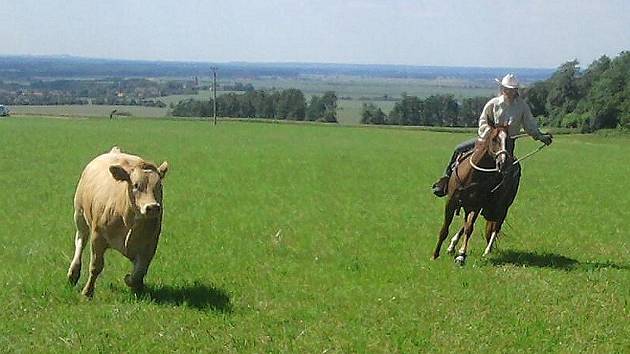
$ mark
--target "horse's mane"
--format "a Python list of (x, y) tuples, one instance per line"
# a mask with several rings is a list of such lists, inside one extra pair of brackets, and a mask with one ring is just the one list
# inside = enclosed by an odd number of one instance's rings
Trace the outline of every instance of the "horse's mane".
[(486, 136), (482, 139), (478, 139), (475, 144), (475, 150), (479, 153), (485, 154), (489, 149), (490, 144), (493, 139), (502, 131), (508, 131), (509, 125), (500, 125), (490, 124), (490, 130)]

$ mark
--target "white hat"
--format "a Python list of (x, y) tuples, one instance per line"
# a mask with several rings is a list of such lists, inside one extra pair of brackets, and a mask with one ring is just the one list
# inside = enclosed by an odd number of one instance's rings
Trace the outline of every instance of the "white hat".
[(512, 73), (505, 75), (501, 81), (495, 78), (495, 81), (502, 86), (508, 88), (514, 89), (519, 87), (519, 83), (517, 79)]

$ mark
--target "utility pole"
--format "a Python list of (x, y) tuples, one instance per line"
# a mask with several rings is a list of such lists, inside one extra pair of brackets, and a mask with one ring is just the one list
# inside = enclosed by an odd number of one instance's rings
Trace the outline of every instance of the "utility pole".
[(218, 124), (217, 123), (217, 105), (216, 101), (217, 97), (216, 98), (217, 91), (216, 80), (217, 76), (216, 72), (218, 68), (214, 66), (211, 68), (213, 75), (213, 109), (214, 125)]

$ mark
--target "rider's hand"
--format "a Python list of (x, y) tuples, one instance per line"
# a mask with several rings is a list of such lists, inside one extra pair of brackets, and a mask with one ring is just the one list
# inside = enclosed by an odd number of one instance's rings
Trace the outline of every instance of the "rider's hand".
[(552, 135), (550, 134), (544, 134), (538, 139), (546, 145), (550, 145), (552, 142)]

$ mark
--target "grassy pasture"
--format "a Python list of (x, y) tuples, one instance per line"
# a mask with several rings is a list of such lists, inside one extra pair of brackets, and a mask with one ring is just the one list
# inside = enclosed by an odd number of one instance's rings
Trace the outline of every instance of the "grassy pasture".
[[(435, 262), (429, 259), (441, 221), (442, 200), (433, 197), (427, 188), (440, 172), (454, 145), (469, 135), (394, 129), (343, 128), (331, 126), (221, 122), (218, 126), (192, 121), (108, 119), (69, 120), (14, 117), (0, 120), (0, 258), (4, 264), (0, 271), (0, 349), (12, 352), (153, 352), (157, 351), (272, 352), (627, 352), (630, 347), (629, 335), (630, 265), (628, 234), (630, 223), (630, 198), (625, 187), (629, 137), (559, 136), (552, 146), (524, 163), (522, 184), (497, 253), (486, 259), (480, 257), (484, 244), (480, 231), (475, 232), (467, 265), (459, 269), (446, 254)], [(65, 275), (73, 250), (72, 197), (79, 174), (88, 160), (116, 145), (157, 162), (168, 159), (171, 169), (165, 181), (165, 216), (162, 239), (146, 280), (147, 292), (136, 295), (126, 289), (121, 278), (130, 270), (130, 263), (114, 251), (109, 252), (92, 301), (83, 300), (78, 289), (66, 286)], [(535, 142), (523, 140), (516, 149), (522, 154), (534, 149)], [(86, 251), (81, 285), (85, 283), (88, 257)]]
[(127, 112), (136, 117), (165, 117), (168, 110), (167, 108), (136, 106), (112, 105), (27, 105), (19, 106), (10, 106), (12, 114), (45, 115), (53, 116), (90, 117), (102, 117), (107, 116), (114, 110), (121, 112)]

